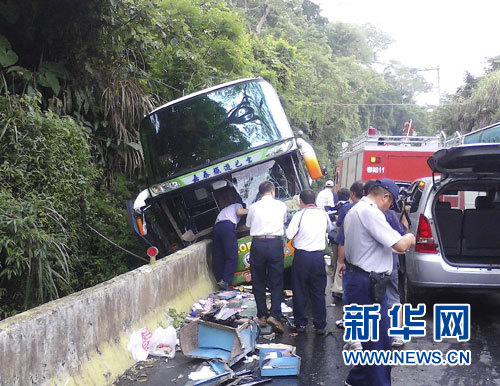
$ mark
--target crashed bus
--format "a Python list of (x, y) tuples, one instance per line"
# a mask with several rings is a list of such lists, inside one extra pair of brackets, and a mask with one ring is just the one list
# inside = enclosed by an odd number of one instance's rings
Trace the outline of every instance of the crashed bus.
[[(298, 208), (298, 194), (309, 187), (312, 179), (323, 177), (313, 148), (301, 138), (295, 138), (275, 90), (269, 83), (259, 78), (233, 81), (174, 100), (154, 110), (143, 119), (140, 129), (141, 142), (144, 154), (148, 187), (140, 193), (133, 204), (129, 203), (129, 211), (135, 232), (149, 245), (157, 247), (162, 257), (210, 236), (220, 207), (222, 197), (228, 189), (236, 191), (242, 204), (248, 208), (257, 198), (259, 183), (268, 180), (274, 183), (276, 190), (276, 198), (286, 203), (290, 217)], [(242, 218), (237, 228), (238, 242), (238, 263), (233, 283), (237, 284), (250, 281), (249, 253), (251, 238)], [(285, 246), (285, 267), (291, 266), (293, 250), (290, 243)]]

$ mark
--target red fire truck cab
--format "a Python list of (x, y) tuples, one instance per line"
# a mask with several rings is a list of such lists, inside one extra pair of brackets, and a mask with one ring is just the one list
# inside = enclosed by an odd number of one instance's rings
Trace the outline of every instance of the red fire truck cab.
[(434, 137), (428, 136), (389, 136), (378, 133), (371, 127), (368, 132), (354, 139), (351, 144), (345, 143), (336, 163), (334, 182), (337, 189), (345, 187), (349, 188), (353, 182), (358, 180), (367, 181), (373, 179), (390, 178), (396, 181), (409, 183), (420, 177), (430, 176), (432, 172), (427, 163), (427, 159), (436, 151), (446, 145), (446, 138), (443, 134)]

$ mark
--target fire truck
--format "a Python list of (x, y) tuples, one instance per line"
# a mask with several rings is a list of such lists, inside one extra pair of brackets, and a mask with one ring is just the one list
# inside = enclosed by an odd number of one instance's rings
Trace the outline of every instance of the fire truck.
[(425, 176), (430, 176), (432, 172), (427, 163), (427, 159), (437, 150), (448, 145), (446, 135), (442, 132), (437, 136), (410, 136), (411, 131), (405, 130), (405, 135), (398, 136), (379, 134), (375, 128), (370, 127), (368, 131), (356, 138), (350, 143), (343, 143), (343, 148), (336, 163), (334, 182), (337, 189), (350, 187), (352, 183), (358, 180), (367, 181), (373, 179), (389, 178), (395, 181), (400, 185), (407, 185), (416, 179)]

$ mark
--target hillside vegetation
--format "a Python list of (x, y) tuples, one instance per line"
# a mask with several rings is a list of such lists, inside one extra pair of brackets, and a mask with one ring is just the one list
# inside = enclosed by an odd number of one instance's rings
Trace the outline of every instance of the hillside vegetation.
[(467, 131), (498, 117), (498, 75), (494, 59), (490, 71), (481, 79), (469, 79), (457, 95), (449, 96), (446, 106), (429, 115), (425, 109), (414, 105), (416, 95), (431, 88), (415, 70), (392, 61), (380, 73), (374, 70), (378, 54), (390, 44), (391, 38), (369, 24), (361, 26), (330, 22), (321, 16), (319, 7), (309, 0), (98, 0), (79, 1), (7, 0), (0, 3), (0, 319), (44, 302), (98, 283), (140, 265), (142, 261), (121, 251), (98, 236), (91, 227), (132, 252), (143, 255), (144, 249), (129, 228), (124, 202), (144, 188), (143, 159), (137, 131), (141, 117), (157, 105), (200, 89), (243, 77), (264, 77), (277, 89), (294, 130), (302, 130), (318, 151), (321, 163), (331, 175), (335, 158), (342, 141), (347, 141), (372, 126), (388, 133), (400, 134), (404, 122), (411, 117), (418, 132), (425, 134), (439, 129)]

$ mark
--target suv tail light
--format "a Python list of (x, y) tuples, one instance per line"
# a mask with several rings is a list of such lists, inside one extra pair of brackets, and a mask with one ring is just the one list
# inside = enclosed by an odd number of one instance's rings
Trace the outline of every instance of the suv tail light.
[(416, 240), (415, 251), (423, 253), (437, 253), (436, 244), (435, 245), (429, 220), (425, 216), (420, 213), (419, 219), (416, 236)]

